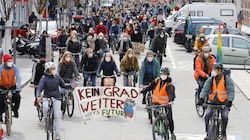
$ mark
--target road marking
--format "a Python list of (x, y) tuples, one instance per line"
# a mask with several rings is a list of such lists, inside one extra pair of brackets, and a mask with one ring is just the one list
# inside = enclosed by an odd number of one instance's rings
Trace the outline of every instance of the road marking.
[(176, 69), (176, 64), (171, 51), (169, 45), (167, 45), (167, 51), (171, 61), (173, 68)]
[[(192, 134), (176, 134), (177, 140), (203, 140), (205, 136), (206, 135)], [(229, 135), (228, 137), (227, 135), (227, 140), (243, 140), (241, 138), (233, 135)]]

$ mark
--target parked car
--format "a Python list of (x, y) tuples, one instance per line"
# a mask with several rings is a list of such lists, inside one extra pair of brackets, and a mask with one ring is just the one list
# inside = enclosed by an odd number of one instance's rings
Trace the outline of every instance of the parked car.
[[(175, 29), (174, 34), (174, 42), (178, 43), (176, 44), (180, 44), (184, 45), (185, 43), (185, 39), (184, 28), (185, 22), (183, 22)], [(213, 20), (209, 21), (192, 21), (194, 27), (195, 35), (195, 36), (198, 35), (201, 27), (207, 25), (219, 25), (217, 24), (222, 23), (218, 20)]]
[[(221, 34), (222, 40), (222, 55), (223, 63), (228, 64), (240, 64), (238, 65), (244, 64), (244, 59), (250, 55), (250, 42), (248, 38), (244, 36), (239, 35), (227, 34)], [(209, 35), (207, 36), (208, 40), (208, 42), (212, 50), (212, 52), (216, 57), (217, 52), (218, 42), (218, 35), (216, 34), (212, 34), (214, 35)]]
[[(212, 25), (208, 25), (206, 26), (202, 26), (203, 30), (203, 33), (207, 36), (211, 34), (218, 34), (218, 25), (216, 26)], [(245, 33), (242, 32), (237, 29), (232, 27), (228, 27), (228, 30), (229, 34), (239, 35), (243, 36), (248, 37)], [(222, 25), (221, 27), (221, 31), (223, 34), (224, 29)]]

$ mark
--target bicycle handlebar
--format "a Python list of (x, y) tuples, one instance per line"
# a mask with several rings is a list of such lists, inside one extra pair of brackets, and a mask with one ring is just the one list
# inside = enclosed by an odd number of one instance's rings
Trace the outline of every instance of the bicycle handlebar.
[(90, 74), (95, 74), (97, 72), (95, 71), (83, 71), (83, 73)]
[(174, 103), (173, 102), (169, 102), (168, 104), (157, 105), (153, 105), (146, 107), (149, 108), (156, 108), (167, 107), (171, 107)]
[(222, 109), (226, 108), (226, 105), (222, 104), (224, 105), (217, 105), (205, 103), (204, 102), (203, 106), (209, 106), (215, 108), (222, 108)]

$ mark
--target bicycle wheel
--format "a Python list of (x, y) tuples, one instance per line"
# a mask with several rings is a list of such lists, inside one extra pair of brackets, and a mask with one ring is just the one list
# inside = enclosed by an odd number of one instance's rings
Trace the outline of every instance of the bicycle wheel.
[(50, 132), (51, 123), (50, 116), (46, 119), (45, 123), (45, 127), (46, 131), (47, 140), (50, 140), (50, 136), (51, 130)]
[(5, 120), (6, 118), (5, 122), (6, 120), (6, 131), (8, 136), (10, 136), (11, 132), (12, 118), (12, 113), (11, 106), (9, 105), (7, 105), (6, 114), (5, 113), (6, 117)]
[(169, 140), (169, 136), (167, 131), (166, 126), (163, 119), (161, 117), (157, 117), (153, 123), (152, 128), (152, 130), (153, 140)]
[(244, 62), (244, 68), (246, 71), (246, 72), (250, 73), (250, 57), (247, 57)]
[(68, 95), (67, 104), (67, 112), (69, 117), (72, 117), (74, 112), (74, 97), (72, 92), (70, 91)]
[[(148, 118), (150, 120), (150, 124), (154, 123), (153, 122), (153, 113), (152, 109), (148, 108), (147, 108)], [(146, 105), (147, 107), (150, 106), (152, 105), (151, 100), (151, 93), (147, 93), (145, 99), (146, 97)]]
[(39, 105), (37, 106), (37, 110), (39, 121), (42, 121), (43, 117), (43, 112), (42, 107), (43, 106)]
[(199, 95), (197, 91), (196, 90), (195, 97), (195, 103), (196, 111), (199, 117), (203, 117), (205, 113), (205, 107), (202, 105), (197, 105), (199, 101)]
[(214, 120), (210, 120), (210, 123), (208, 129), (208, 140), (217, 140), (217, 135), (218, 137), (217, 131), (216, 124), (215, 126), (215, 121)]
[(65, 96), (63, 96), (61, 105), (62, 119), (64, 119), (64, 115), (66, 111), (66, 107), (67, 105), (66, 101)]

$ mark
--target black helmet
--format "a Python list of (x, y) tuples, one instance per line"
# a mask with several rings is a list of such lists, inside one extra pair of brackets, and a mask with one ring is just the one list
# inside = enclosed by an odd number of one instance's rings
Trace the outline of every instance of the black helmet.
[(218, 63), (215, 63), (215, 65), (214, 63), (212, 67), (215, 68), (219, 69), (223, 69), (223, 65)]
[(170, 74), (170, 69), (168, 67), (164, 67), (160, 69), (160, 72), (163, 73)]

